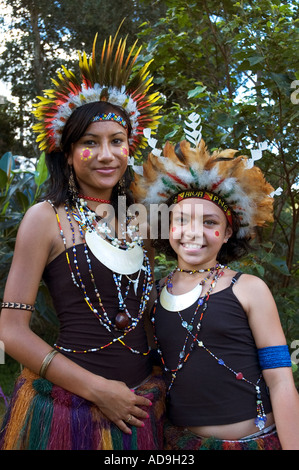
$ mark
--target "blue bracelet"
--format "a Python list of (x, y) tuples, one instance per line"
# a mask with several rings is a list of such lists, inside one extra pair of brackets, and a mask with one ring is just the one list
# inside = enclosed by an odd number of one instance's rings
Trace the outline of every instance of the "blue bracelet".
[(262, 370), (283, 367), (291, 367), (292, 365), (289, 350), (287, 345), (283, 345), (281, 346), (274, 346), (258, 349), (258, 355), (260, 366)]

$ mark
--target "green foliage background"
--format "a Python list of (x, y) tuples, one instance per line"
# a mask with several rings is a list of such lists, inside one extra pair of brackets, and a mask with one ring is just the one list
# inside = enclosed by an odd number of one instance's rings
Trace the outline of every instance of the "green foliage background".
[[(18, 225), (27, 209), (39, 199), (45, 187), (47, 176), (43, 155), (40, 156), (31, 131), (32, 118), (31, 111), (35, 96), (51, 86), (50, 79), (62, 63), (73, 69), (77, 65), (76, 49), (90, 51), (95, 33), (99, 32), (99, 44), (109, 34), (114, 34), (123, 18), (126, 17), (120, 34), (129, 34), (129, 45), (138, 37), (143, 46), (141, 61), (154, 58), (151, 68), (154, 75), (154, 88), (162, 93), (163, 116), (157, 137), (162, 146), (166, 139), (177, 141), (183, 138), (183, 121), (194, 110), (202, 116), (203, 136), (210, 150), (217, 148), (233, 148), (246, 155), (261, 142), (267, 141), (268, 147), (259, 163), (274, 188), (282, 187), (283, 193), (275, 199), (275, 221), (271, 226), (258, 231), (252, 254), (232, 267), (260, 276), (267, 282), (276, 300), (289, 346), (295, 354), (294, 342), (299, 339), (299, 283), (298, 243), (297, 238), (299, 216), (298, 165), (299, 69), (298, 49), (299, 37), (299, 7), (296, 1), (264, 0), (245, 2), (206, 0), (129, 1), (81, 0), (79, 10), (71, 0), (57, 1), (1, 0), (2, 12), (7, 6), (11, 15), (3, 15), (0, 22), (0, 31), (4, 38), (0, 64), (1, 78), (10, 82), (13, 99), (0, 106), (0, 181), (0, 233), (1, 243), (0, 294), (1, 298), (12, 257)], [(56, 330), (56, 320), (47, 291), (41, 282), (36, 313), (33, 317), (33, 328), (50, 342)], [(6, 375), (13, 376), (18, 367), (10, 362), (0, 368), (0, 384), (9, 394), (11, 384)], [(157, 252), (155, 273), (157, 278), (164, 276), (175, 263)], [(17, 155), (23, 155), (32, 162), (31, 168), (20, 170)], [(296, 383), (299, 379), (294, 365)]]

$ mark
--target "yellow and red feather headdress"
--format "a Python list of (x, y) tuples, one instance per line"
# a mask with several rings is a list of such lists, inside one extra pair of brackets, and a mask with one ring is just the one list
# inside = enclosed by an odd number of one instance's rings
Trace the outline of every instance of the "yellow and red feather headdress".
[(89, 60), (85, 52), (79, 54), (79, 71), (78, 75), (62, 66), (62, 71), (57, 73), (57, 79), (52, 79), (53, 89), (45, 90), (45, 97), (38, 97), (40, 101), (36, 104), (33, 113), (39, 122), (33, 126), (33, 130), (38, 134), (37, 141), (41, 150), (49, 153), (60, 148), (61, 135), (66, 122), (75, 109), (85, 104), (100, 101), (106, 101), (112, 104), (120, 106), (126, 110), (129, 115), (132, 128), (132, 134), (129, 142), (131, 155), (135, 154), (139, 148), (145, 147), (146, 141), (142, 131), (146, 128), (157, 129), (159, 118), (158, 114), (160, 107), (154, 105), (160, 95), (156, 93), (149, 94), (149, 90), (152, 85), (152, 78), (147, 71), (152, 60), (141, 66), (137, 71), (132, 70), (140, 54), (141, 46), (135, 52), (137, 40), (125, 59), (126, 39), (120, 39), (116, 48), (117, 32), (114, 37), (104, 42), (98, 64), (96, 54), (96, 35), (93, 45), (92, 55)]

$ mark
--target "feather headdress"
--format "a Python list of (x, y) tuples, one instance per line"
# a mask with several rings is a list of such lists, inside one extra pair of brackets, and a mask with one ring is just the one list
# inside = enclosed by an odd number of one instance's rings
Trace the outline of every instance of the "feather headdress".
[(193, 129), (192, 132), (187, 132), (187, 137), (195, 145), (194, 149), (186, 139), (175, 146), (166, 141), (163, 152), (155, 148), (149, 155), (147, 160), (143, 165), (143, 175), (136, 175), (132, 187), (133, 194), (137, 201), (147, 206), (151, 204), (172, 203), (178, 200), (177, 196), (187, 194), (191, 190), (201, 191), (203, 197), (215, 202), (216, 196), (226, 203), (228, 207), (238, 218), (240, 222), (240, 227), (237, 234), (237, 238), (247, 238), (253, 235), (253, 227), (262, 226), (273, 220), (273, 188), (265, 179), (260, 169), (252, 164), (251, 160), (244, 156), (235, 156), (236, 150), (228, 149), (210, 154), (204, 142), (201, 138), (201, 133)]
[(140, 53), (141, 47), (135, 52), (137, 40), (125, 59), (126, 39), (120, 39), (116, 48), (117, 32), (113, 39), (110, 35), (109, 41), (105, 41), (98, 62), (95, 51), (97, 34), (93, 44), (92, 56), (88, 60), (85, 52), (79, 54), (79, 72), (76, 74), (62, 66), (62, 72), (58, 72), (57, 80), (52, 79), (54, 89), (45, 90), (45, 97), (38, 97), (40, 101), (34, 105), (36, 109), (32, 112), (40, 122), (33, 126), (33, 130), (38, 134), (37, 141), (42, 151), (50, 152), (59, 148), (63, 129), (67, 120), (75, 109), (85, 104), (100, 101), (106, 101), (112, 104), (120, 106), (126, 110), (130, 117), (132, 132), (130, 140), (130, 151), (133, 156), (138, 149), (144, 147), (146, 142), (143, 132), (145, 128), (156, 129), (159, 119), (158, 113), (160, 108), (152, 105), (159, 99), (159, 93), (148, 94), (153, 80), (149, 75), (148, 69), (152, 60), (141, 66), (137, 71), (132, 71)]

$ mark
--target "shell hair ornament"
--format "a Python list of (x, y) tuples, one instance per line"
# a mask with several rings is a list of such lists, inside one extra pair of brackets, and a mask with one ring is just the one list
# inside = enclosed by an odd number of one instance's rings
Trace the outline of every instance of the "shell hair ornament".
[[(33, 129), (38, 135), (36, 140), (39, 144), (40, 150), (48, 153), (59, 150), (62, 132), (66, 122), (75, 110), (85, 104), (100, 101), (105, 101), (122, 107), (129, 114), (132, 127), (132, 132), (129, 143), (131, 155), (135, 155), (140, 148), (146, 147), (146, 140), (143, 134), (144, 128), (156, 129), (160, 117), (158, 115), (160, 107), (153, 104), (161, 97), (158, 92), (150, 94), (149, 90), (152, 85), (152, 78), (149, 74), (148, 69), (152, 60), (137, 68), (133, 69), (140, 54), (141, 46), (136, 50), (136, 41), (125, 58), (126, 45), (126, 39), (121, 39), (117, 42), (118, 30), (114, 37), (104, 41), (103, 47), (98, 60), (96, 52), (97, 35), (95, 36), (91, 58), (88, 59), (85, 52), (79, 53), (79, 70), (76, 74), (62, 66), (62, 71), (58, 72), (56, 80), (52, 78), (53, 88), (44, 91), (45, 97), (39, 96), (33, 113), (39, 122), (33, 125)], [(125, 121), (121, 120), (120, 125), (125, 125)], [(97, 120), (104, 120), (103, 115)], [(117, 120), (114, 114), (113, 120)]]
[(198, 197), (210, 200), (218, 204), (226, 213), (227, 219), (231, 222), (232, 211), (241, 223), (236, 235), (238, 239), (254, 237), (254, 227), (261, 226), (273, 221), (273, 195), (280, 194), (265, 179), (261, 170), (253, 164), (260, 158), (266, 147), (264, 143), (259, 145), (259, 149), (251, 151), (251, 158), (242, 155), (236, 156), (237, 151), (232, 149), (217, 151), (210, 154), (201, 135), (200, 116), (193, 112), (185, 123), (185, 130), (186, 139), (175, 145), (167, 142), (162, 150), (156, 148), (156, 139), (151, 138), (151, 130), (144, 131), (149, 143), (153, 149), (143, 165), (143, 174), (136, 174), (131, 189), (136, 200), (145, 205), (166, 203), (171, 204), (187, 197)]

